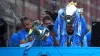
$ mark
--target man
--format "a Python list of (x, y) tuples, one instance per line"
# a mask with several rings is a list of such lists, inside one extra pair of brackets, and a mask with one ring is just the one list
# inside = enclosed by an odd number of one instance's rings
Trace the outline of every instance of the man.
[(53, 24), (53, 21), (51, 17), (49, 16), (45, 16), (43, 19), (43, 23), (46, 27)]
[(80, 36), (79, 36), (75, 33), (74, 22), (75, 21), (69, 20), (71, 21), (67, 22), (66, 27), (66, 35), (63, 36), (65, 37), (60, 38), (60, 46), (75, 47), (78, 46), (76, 47), (81, 46), (82, 46)]
[[(72, 2), (68, 4), (69, 5), (65, 7), (67, 8), (60, 9), (58, 12), (58, 15), (54, 25), (54, 31), (56, 32), (57, 36), (61, 41), (63, 37), (64, 38), (66, 34), (66, 30), (65, 32), (66, 28), (66, 25), (67, 23), (65, 19), (65, 16), (69, 15), (73, 17), (74, 20), (75, 18), (75, 21), (73, 25), (74, 25), (74, 30), (75, 34), (73, 35), (76, 35), (80, 37), (81, 43), (83, 43), (83, 40), (84, 36), (87, 32), (87, 27), (85, 19), (83, 15), (81, 14), (80, 9), (79, 9), (75, 6), (73, 2)], [(73, 10), (73, 8), (74, 8), (74, 9)]]
[(23, 18), (22, 19), (22, 24), (24, 28), (25, 29), (20, 30), (18, 33), (20, 37), (20, 44), (21, 44), (29, 42), (33, 40), (33, 37), (28, 38), (29, 32), (29, 31), (32, 27), (32, 21), (26, 17), (25, 17)]
[(9, 47), (19, 47), (20, 45), (21, 44), (22, 44), (32, 41), (33, 38), (29, 38), (29, 40), (27, 37), (29, 33), (29, 29), (30, 30), (32, 25), (30, 24), (32, 24), (30, 20), (26, 17), (22, 17), (24, 18), (21, 18), (21, 23), (17, 24), (16, 31), (11, 37), (9, 41)]
[(43, 23), (47, 28), (48, 26), (48, 28), (50, 31), (50, 35), (47, 40), (51, 41), (52, 42), (51, 45), (54, 46), (59, 46), (59, 44), (57, 40), (56, 34), (55, 34), (54, 30), (53, 26), (54, 27), (52, 18), (49, 16), (45, 16), (43, 19)]

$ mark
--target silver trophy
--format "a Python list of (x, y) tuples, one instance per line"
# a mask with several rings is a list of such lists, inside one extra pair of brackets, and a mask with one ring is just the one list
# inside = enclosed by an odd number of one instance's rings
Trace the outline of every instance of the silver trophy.
[(33, 28), (33, 32), (35, 36), (36, 35), (40, 40), (46, 40), (48, 37), (50, 33), (49, 29), (45, 26), (39, 22), (37, 21), (33, 22), (33, 26), (32, 24)]

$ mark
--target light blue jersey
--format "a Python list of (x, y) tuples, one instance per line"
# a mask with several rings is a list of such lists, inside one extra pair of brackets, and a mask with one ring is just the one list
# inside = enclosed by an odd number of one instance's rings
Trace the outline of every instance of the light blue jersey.
[[(87, 32), (87, 27), (86, 22), (83, 16), (81, 15), (80, 14), (78, 10), (77, 10), (75, 14), (71, 16), (75, 18), (74, 25), (73, 23), (74, 31), (74, 37), (78, 42), (82, 42), (84, 36)], [(59, 38), (59, 41), (62, 47), (64, 43), (62, 45), (63, 37), (64, 39), (66, 34), (67, 35), (66, 31), (66, 27), (67, 21), (66, 23), (63, 17), (61, 17), (61, 15), (65, 15), (65, 13), (64, 9), (60, 9), (58, 12), (58, 15), (55, 22), (54, 27), (54, 31), (55, 31), (58, 38)]]

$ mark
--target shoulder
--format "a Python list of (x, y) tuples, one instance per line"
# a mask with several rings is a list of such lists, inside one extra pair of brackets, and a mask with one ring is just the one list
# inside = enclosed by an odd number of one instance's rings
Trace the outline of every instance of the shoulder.
[(15, 39), (18, 38), (18, 34), (16, 33), (14, 33), (11, 37), (11, 39)]
[(19, 31), (18, 30), (18, 34), (23, 34), (28, 32), (24, 29), (23, 29)]
[(23, 32), (27, 32), (25, 31), (27, 30), (23, 29), (18, 32), (18, 33)]
[(18, 32), (16, 32), (12, 34), (12, 37), (18, 36)]

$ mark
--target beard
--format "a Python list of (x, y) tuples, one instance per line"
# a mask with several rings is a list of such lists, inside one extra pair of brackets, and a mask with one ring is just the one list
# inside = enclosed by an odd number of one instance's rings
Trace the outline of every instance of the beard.
[(73, 35), (74, 31), (67, 31), (68, 36), (69, 35)]

